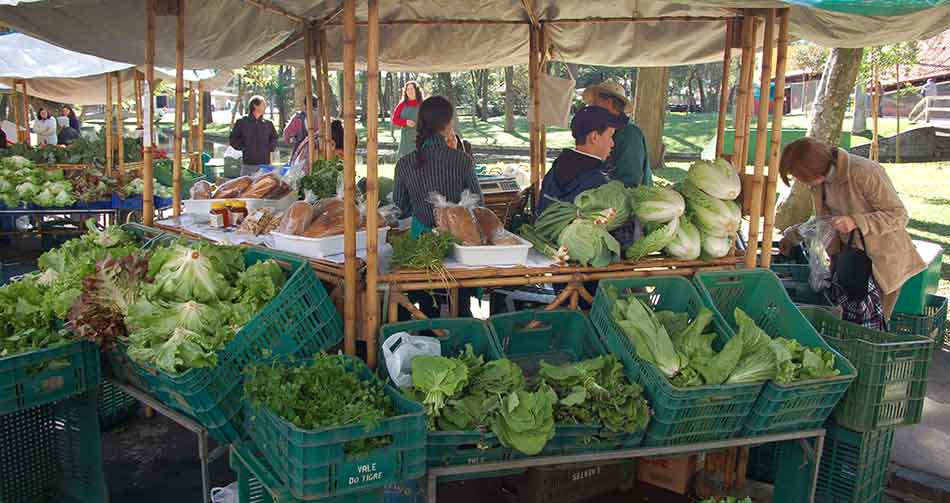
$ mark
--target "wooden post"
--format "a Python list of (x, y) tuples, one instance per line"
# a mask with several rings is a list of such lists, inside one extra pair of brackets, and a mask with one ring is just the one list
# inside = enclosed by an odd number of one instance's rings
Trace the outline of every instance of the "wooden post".
[(870, 148), (870, 159), (878, 162), (880, 157), (879, 148), (879, 122), (878, 124), (881, 92), (879, 77), (879, 68), (876, 62), (873, 66), (872, 115), (872, 142)]
[(367, 365), (371, 368), (376, 368), (376, 335), (380, 312), (377, 278), (378, 272), (378, 215), (377, 210), (379, 201), (378, 186), (378, 128), (379, 106), (379, 67), (378, 60), (379, 38), (379, 9), (378, 0), (367, 0), (367, 75), (366, 130), (367, 139), (366, 170), (366, 291), (365, 314), (366, 324), (365, 333)]
[[(745, 262), (747, 268), (755, 268), (757, 261), (758, 244), (762, 210), (763, 175), (767, 156), (769, 116), (769, 90), (772, 78), (772, 54), (774, 46), (775, 25), (776, 17), (775, 9), (769, 9), (766, 14), (765, 19), (764, 39), (760, 80), (760, 93), (757, 122), (757, 136), (755, 146), (755, 159), (751, 198), (749, 234)], [(771, 249), (770, 243), (762, 243), (763, 253), (770, 253)]]
[(722, 80), (717, 128), (715, 158), (722, 158), (726, 123), (726, 118), (728, 114), (729, 93), (730, 83), (731, 57), (732, 46), (734, 41), (734, 29), (735, 23), (733, 19), (726, 22), (726, 30), (723, 59), (723, 76)]
[[(315, 147), (320, 147), (314, 152), (318, 159), (324, 159), (326, 151), (326, 142), (325, 138), (326, 134), (325, 113), (325, 102), (327, 98), (325, 94), (324, 81), (327, 77), (323, 71), (323, 64), (320, 57), (319, 38), (319, 33), (315, 35), (311, 34), (311, 68), (315, 67), (315, 74), (308, 74), (311, 78), (315, 78), (316, 87), (314, 91), (317, 98), (317, 108), (318, 114), (315, 118), (319, 125), (318, 129), (319, 135), (311, 140)], [(312, 157), (311, 162), (317, 159)]]
[(198, 125), (196, 133), (196, 150), (198, 154), (199, 169), (199, 173), (203, 171), (201, 161), (201, 155), (203, 152), (204, 136), (204, 132), (206, 124), (204, 112), (205, 108), (204, 82), (199, 80), (198, 85)]
[(539, 158), (540, 102), (538, 93), (539, 53), (539, 31), (532, 24), (529, 28), (529, 90), (532, 106), (529, 121), (530, 163), (530, 179), (534, 194), (534, 203), (537, 204), (540, 196)]
[(745, 120), (748, 113), (748, 96), (751, 91), (747, 85), (750, 79), (754, 57), (754, 36), (755, 32), (754, 19), (747, 10), (742, 22), (742, 33), (741, 37), (742, 47), (740, 72), (735, 103), (734, 122), (735, 135), (734, 133), (733, 164), (740, 174), (744, 174), (747, 159), (746, 150), (748, 139), (746, 135)]
[(123, 134), (124, 126), (122, 106), (122, 89), (123, 81), (122, 72), (119, 70), (116, 74), (116, 139), (117, 146), (118, 168), (120, 176), (124, 176), (124, 147)]
[(344, 348), (346, 354), (353, 355), (356, 351), (356, 316), (357, 276), (356, 235), (358, 224), (355, 203), (355, 156), (356, 122), (355, 118), (356, 98), (355, 66), (356, 46), (356, 27), (355, 0), (344, 0), (343, 23), (344, 39), (343, 43), (344, 83), (343, 95), (344, 109), (343, 113), (344, 125), (344, 297)]
[[(183, 134), (182, 119), (184, 112), (184, 74), (185, 22), (184, 8), (185, 0), (180, 0), (179, 12), (176, 17), (176, 57), (175, 80), (175, 94), (176, 98), (174, 124), (173, 186), (173, 191), (176, 196), (180, 195), (181, 187), (182, 159), (182, 148)], [(173, 205), (173, 215), (176, 217), (180, 216), (180, 205), (176, 199)]]
[(136, 125), (137, 129), (142, 129), (143, 125), (142, 118), (142, 78), (140, 73), (136, 70), (134, 74), (135, 76), (134, 84), (136, 119)]
[[(188, 85), (189, 97), (187, 101), (187, 121), (189, 128), (188, 135), (189, 133), (186, 150), (190, 155), (194, 151), (195, 133), (194, 121), (195, 97), (196, 96), (194, 83), (189, 81)], [(190, 170), (194, 171), (193, 166), (188, 166)]]
[(21, 80), (20, 82), (22, 90), (22, 115), (24, 127), (24, 138), (23, 143), (30, 145), (31, 143), (29, 128), (30, 128), (29, 121), (29, 97), (26, 80)]
[(106, 93), (105, 114), (105, 134), (106, 156), (106, 164), (105, 171), (107, 175), (111, 175), (113, 168), (114, 159), (113, 154), (114, 149), (113, 138), (114, 133), (112, 116), (113, 110), (112, 79), (112, 74), (105, 74)]
[[(154, 62), (155, 40), (155, 0), (146, 0), (147, 20), (145, 59), (145, 77), (147, 84), (144, 94), (148, 96), (147, 108), (144, 112), (151, 119), (154, 102), (153, 94), (154, 90)], [(153, 146), (143, 148), (143, 179), (144, 183), (143, 194), (143, 223), (147, 226), (151, 226), (153, 222), (155, 209), (154, 202)], [(143, 141), (143, 145), (151, 145), (151, 138), (145, 139), (144, 135), (152, 129), (143, 123)], [(176, 213), (181, 201), (180, 192), (174, 191), (174, 205)]]
[[(546, 171), (546, 152), (547, 148), (546, 133), (546, 126), (540, 121), (540, 111), (537, 116), (538, 138), (537, 158), (538, 160), (538, 174), (539, 188)], [(539, 53), (538, 60), (538, 75), (549, 73), (549, 64), (547, 60), (547, 46), (546, 25), (540, 25), (538, 32), (538, 49)], [(540, 96), (538, 96), (536, 105), (540, 103)], [(540, 88), (536, 86), (536, 90)]]
[(900, 68), (900, 64), (896, 64), (896, 134), (894, 138), (895, 140), (895, 163), (901, 163), (901, 158), (900, 154), (901, 150), (900, 148), (901, 138), (900, 140), (901, 126), (900, 122), (901, 116), (901, 89)]
[(317, 140), (313, 133), (317, 128), (314, 127), (316, 123), (313, 113), (313, 107), (312, 70), (313, 34), (313, 29), (309, 26), (305, 28), (305, 63), (304, 68), (305, 76), (305, 89), (306, 95), (304, 101), (306, 112), (306, 125), (308, 137), (308, 158), (311, 163), (316, 159), (316, 147), (315, 143)]
[(761, 262), (762, 268), (769, 268), (771, 264), (772, 253), (771, 248), (774, 232), (775, 213), (777, 200), (776, 193), (777, 189), (779, 160), (782, 147), (782, 125), (784, 112), (787, 50), (789, 39), (789, 23), (790, 13), (788, 8), (780, 10), (778, 18), (779, 30), (778, 35), (775, 74), (775, 94), (773, 105), (771, 139), (765, 195), (763, 240), (763, 252)]
[(18, 143), (22, 142), (22, 132), (21, 127), (22, 127), (20, 115), (21, 115), (21, 107), (20, 105), (17, 91), (18, 81), (14, 79), (13, 84), (13, 88), (10, 96), (10, 107), (12, 111), (16, 132), (14, 137), (11, 141)]
[(333, 155), (333, 147), (331, 139), (331, 94), (329, 79), (329, 67), (327, 51), (327, 40), (326, 29), (324, 28), (319, 31), (319, 56), (321, 67), (322, 77), (322, 90), (323, 94), (322, 103), (323, 125), (322, 132), (323, 130), (324, 159), (330, 159)]

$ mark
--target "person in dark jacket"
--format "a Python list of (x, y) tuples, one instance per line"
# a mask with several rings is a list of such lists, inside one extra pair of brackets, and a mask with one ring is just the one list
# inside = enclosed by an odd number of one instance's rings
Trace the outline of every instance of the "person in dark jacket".
[(237, 121), (232, 129), (229, 140), (230, 146), (243, 153), (243, 160), (242, 175), (250, 175), (258, 171), (258, 166), (264, 164), (270, 164), (271, 152), (276, 151), (278, 135), (272, 122), (263, 118), (266, 107), (266, 102), (262, 96), (253, 96), (249, 103), (250, 114)]
[(0, 128), (0, 149), (4, 149), (8, 148), (8, 144), (7, 137), (5, 131), (4, 132), (2, 128)]
[(78, 133), (80, 130), (80, 122), (75, 112), (71, 107), (67, 106), (63, 106), (62, 111), (63, 116), (68, 117), (68, 127), (74, 129)]

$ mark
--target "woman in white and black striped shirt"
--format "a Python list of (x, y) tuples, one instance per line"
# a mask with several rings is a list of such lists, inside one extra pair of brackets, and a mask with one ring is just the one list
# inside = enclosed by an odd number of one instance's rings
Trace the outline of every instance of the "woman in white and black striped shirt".
[(404, 215), (415, 217), (414, 229), (421, 227), (430, 228), (435, 226), (433, 205), (428, 201), (431, 192), (436, 192), (446, 197), (447, 201), (458, 202), (463, 191), (468, 190), (482, 198), (475, 170), (474, 159), (457, 145), (450, 147), (446, 140), (451, 138), (453, 145), (457, 142), (453, 126), (454, 108), (449, 101), (439, 95), (427, 99), (420, 105), (417, 122), (416, 150), (398, 160), (395, 170), (393, 196), (393, 203), (402, 210)]

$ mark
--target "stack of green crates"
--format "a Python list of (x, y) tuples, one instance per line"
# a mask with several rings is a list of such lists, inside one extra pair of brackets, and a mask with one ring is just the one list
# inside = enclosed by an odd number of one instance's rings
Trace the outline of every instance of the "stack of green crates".
[(852, 431), (829, 421), (821, 460), (815, 496), (816, 503), (879, 503), (883, 501), (887, 470), (894, 438), (894, 430), (883, 430), (861, 433)]
[(933, 341), (935, 348), (939, 351), (944, 347), (946, 340), (948, 305), (948, 298), (928, 294), (923, 314), (917, 315), (913, 314), (895, 313), (889, 323), (889, 331), (900, 334), (916, 335), (926, 337)]
[(103, 380), (98, 389), (97, 394), (97, 406), (100, 425), (103, 431), (108, 430), (120, 424), (135, 415), (139, 407), (139, 403), (137, 399), (127, 394), (110, 382)]
[(60, 503), (101, 503), (108, 500), (102, 465), (100, 434), (96, 404), (96, 392), (94, 389), (69, 398), (0, 415), (0, 502), (15, 502), (54, 501)]

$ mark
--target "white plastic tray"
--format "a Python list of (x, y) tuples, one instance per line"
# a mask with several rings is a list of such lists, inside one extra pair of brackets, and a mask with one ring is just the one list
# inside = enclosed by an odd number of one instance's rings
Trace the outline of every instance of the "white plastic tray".
[[(274, 238), (274, 248), (280, 250), (289, 252), (313, 258), (320, 258), (344, 253), (344, 238), (343, 234), (318, 238), (312, 238), (285, 234), (274, 231), (270, 233)], [(358, 250), (366, 248), (366, 231), (358, 231), (356, 238), (356, 246)], [(381, 245), (386, 242), (389, 227), (378, 228), (378, 243)]]
[(290, 191), (292, 192), (280, 199), (275, 200), (269, 199), (187, 199), (182, 201), (184, 206), (184, 213), (189, 214), (194, 216), (195, 222), (202, 223), (210, 221), (209, 214), (213, 202), (224, 202), (230, 200), (245, 201), (249, 214), (260, 208), (270, 208), (280, 211), (284, 211), (297, 200), (298, 195), (296, 191)]
[(515, 237), (524, 244), (499, 246), (494, 245), (472, 246), (455, 245), (452, 251), (452, 258), (460, 264), (468, 266), (491, 266), (514, 265), (526, 265), (529, 251), (532, 247), (531, 243), (515, 235)]

